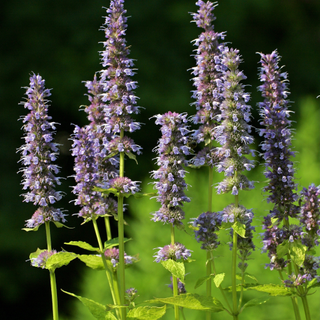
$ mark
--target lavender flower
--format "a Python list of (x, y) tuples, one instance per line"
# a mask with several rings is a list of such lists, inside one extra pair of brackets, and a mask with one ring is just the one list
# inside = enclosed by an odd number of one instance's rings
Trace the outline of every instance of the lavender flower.
[(126, 290), (126, 295), (125, 299), (128, 304), (130, 304), (140, 295), (136, 294), (139, 292), (134, 288), (132, 287)]
[[(186, 288), (185, 290), (185, 286), (183, 282), (181, 282), (179, 278), (176, 278), (177, 282), (178, 292), (178, 294), (182, 294), (187, 293)], [(170, 277), (171, 283), (167, 286), (173, 290), (173, 279), (174, 278)]]
[[(114, 248), (107, 249), (104, 253), (105, 256), (107, 260), (110, 260), (114, 268), (116, 268), (119, 262), (119, 249), (112, 247)], [(128, 265), (133, 264), (137, 259), (136, 257), (130, 256), (129, 256), (125, 253), (124, 252), (124, 256), (125, 264)]]
[(26, 221), (26, 228), (35, 228), (47, 221), (60, 222), (65, 222), (65, 215), (62, 211), (51, 206), (62, 198), (62, 193), (55, 190), (56, 186), (61, 184), (60, 178), (55, 176), (59, 173), (59, 168), (54, 163), (59, 153), (58, 144), (53, 142), (54, 138), (55, 123), (50, 121), (51, 117), (48, 114), (48, 101), (46, 98), (51, 95), (50, 90), (45, 88), (45, 82), (40, 75), (31, 74), (30, 79), (30, 86), (26, 88), (26, 93), (27, 97), (25, 102), (21, 102), (29, 112), (26, 116), (22, 117), (25, 143), (17, 150), (21, 152), (21, 160), (23, 168), (19, 171), (23, 173), (23, 190), (30, 190), (24, 194), (24, 202), (31, 202), (39, 207), (30, 219)]
[(221, 226), (222, 218), (220, 213), (214, 212), (203, 212), (198, 218), (194, 219), (193, 224), (196, 239), (198, 242), (202, 242), (201, 249), (208, 250), (212, 250), (217, 248), (220, 243), (221, 242), (217, 241), (218, 237), (217, 232)]
[(161, 247), (157, 248), (160, 249), (154, 257), (156, 258), (155, 261), (159, 263), (161, 261), (165, 261), (169, 259), (175, 260), (180, 260), (180, 259), (184, 260), (188, 260), (188, 259), (191, 255), (191, 254), (190, 250), (186, 249), (185, 246), (180, 243), (176, 242), (175, 244), (166, 245), (165, 247)]
[(110, 188), (114, 188), (118, 193), (129, 193), (133, 194), (139, 191), (138, 182), (133, 181), (130, 179), (126, 177), (116, 177), (118, 178), (111, 179), (109, 182)]
[[(106, 68), (100, 71), (100, 81), (102, 88), (101, 98), (104, 104), (103, 109), (105, 120), (104, 131), (112, 136), (113, 143), (107, 143), (105, 146), (109, 153), (113, 153), (116, 149), (119, 152), (126, 152), (130, 151), (140, 153), (141, 147), (134, 144), (132, 140), (122, 136), (120, 138), (120, 132), (133, 132), (140, 129), (140, 124), (132, 119), (130, 115), (139, 113), (139, 108), (136, 104), (138, 99), (133, 92), (137, 87), (137, 82), (131, 79), (135, 72), (133, 60), (128, 58), (129, 54), (129, 50), (125, 38), (127, 24), (126, 11), (123, 7), (124, 0), (115, 0), (110, 2), (110, 6), (107, 10), (107, 15), (104, 26), (102, 28), (105, 32), (106, 39), (103, 43), (105, 50), (101, 52), (102, 67)], [(115, 141), (117, 145), (115, 148)]]
[(239, 190), (253, 189), (253, 183), (244, 175), (240, 173), (245, 170), (250, 171), (254, 166), (252, 160), (249, 160), (244, 156), (254, 152), (247, 146), (253, 143), (253, 138), (250, 134), (252, 129), (249, 123), (251, 116), (251, 108), (247, 103), (250, 98), (249, 94), (244, 91), (244, 86), (239, 82), (246, 78), (242, 71), (239, 71), (238, 67), (241, 62), (238, 50), (225, 47), (222, 53), (223, 76), (222, 81), (218, 83), (221, 88), (223, 101), (220, 105), (221, 114), (220, 116), (222, 121), (220, 125), (215, 127), (214, 131), (218, 142), (223, 147), (217, 148), (217, 153), (222, 159), (217, 166), (217, 171), (225, 173), (226, 178), (217, 186), (217, 193), (223, 193), (231, 191), (232, 195), (238, 195)]
[[(297, 187), (293, 180), (294, 176), (293, 162), (289, 158), (295, 154), (291, 149), (291, 134), (288, 104), (288, 86), (287, 73), (282, 72), (278, 65), (280, 58), (276, 50), (267, 55), (261, 54), (261, 61), (260, 79), (263, 84), (258, 88), (261, 92), (264, 98), (263, 102), (259, 103), (260, 113), (262, 119), (260, 124), (264, 126), (260, 131), (260, 135), (265, 138), (261, 145), (266, 168), (264, 173), (269, 182), (264, 190), (269, 192), (268, 201), (273, 203), (274, 207), (268, 216), (264, 218), (264, 232), (263, 236), (264, 248), (270, 258), (270, 264), (266, 264), (272, 269), (282, 270), (287, 265), (287, 261), (278, 257), (276, 248), (285, 241), (292, 241), (293, 237), (297, 239), (301, 239), (302, 230), (296, 226), (289, 224), (289, 217), (296, 217), (298, 213), (298, 207), (293, 203), (298, 199), (298, 195), (294, 192)], [(283, 227), (279, 226), (283, 221)]]
[(187, 165), (186, 155), (190, 154), (190, 148), (187, 146), (188, 142), (188, 135), (189, 131), (187, 125), (187, 115), (173, 112), (169, 112), (165, 114), (156, 116), (156, 124), (161, 125), (161, 130), (162, 136), (159, 141), (158, 146), (154, 149), (158, 152), (157, 163), (159, 169), (152, 172), (152, 177), (160, 181), (155, 183), (155, 187), (158, 191), (157, 201), (161, 203), (161, 207), (154, 215), (152, 221), (161, 221), (165, 223), (171, 223), (175, 225), (179, 225), (184, 217), (184, 213), (182, 209), (183, 202), (188, 202), (191, 200), (185, 195), (184, 190), (187, 186), (184, 180), (185, 172), (183, 165)]
[(205, 146), (196, 156), (192, 161), (195, 166), (210, 165), (212, 168), (219, 159), (211, 142), (215, 139), (215, 134), (214, 129), (218, 122), (220, 112), (219, 107), (222, 101), (219, 84), (222, 76), (221, 61), (221, 51), (224, 46), (219, 44), (219, 40), (224, 38), (224, 33), (216, 33), (212, 23), (215, 19), (213, 12), (215, 5), (209, 1), (197, 1), (196, 3), (199, 7), (198, 12), (192, 14), (195, 23), (199, 27), (204, 29), (200, 36), (194, 42), (197, 47), (195, 57), (197, 66), (193, 68), (192, 74), (196, 77), (193, 78), (193, 85), (197, 88), (193, 92), (193, 98), (197, 100), (193, 104), (196, 106), (197, 112), (193, 118), (193, 122), (200, 125), (193, 135), (194, 140), (198, 143), (204, 142)]
[(51, 251), (45, 250), (41, 252), (36, 258), (32, 258), (31, 261), (31, 265), (35, 267), (42, 268), (42, 269), (46, 268), (46, 263), (48, 259), (48, 258), (57, 253), (56, 249)]
[(295, 154), (291, 149), (291, 122), (289, 119), (290, 111), (288, 107), (289, 102), (287, 98), (289, 94), (288, 87), (287, 73), (282, 72), (278, 65), (280, 58), (276, 50), (267, 55), (261, 54), (261, 64), (260, 79), (263, 84), (258, 87), (264, 97), (264, 101), (259, 104), (261, 119), (261, 124), (264, 128), (260, 129), (260, 135), (265, 138), (261, 145), (266, 168), (265, 175), (269, 180), (268, 185), (263, 189), (269, 193), (268, 201), (274, 203), (277, 210), (272, 214), (281, 220), (287, 216), (295, 217), (297, 214), (297, 207), (292, 204), (299, 198), (295, 192), (296, 186), (293, 180), (294, 176), (293, 162), (289, 158)]
[(101, 180), (101, 176), (99, 170), (99, 163), (97, 160), (94, 148), (94, 141), (93, 137), (95, 134), (90, 125), (83, 128), (76, 126), (72, 137), (73, 141), (72, 148), (72, 154), (75, 158), (75, 163), (74, 167), (75, 175), (74, 177), (77, 185), (73, 187), (73, 193), (77, 195), (77, 198), (74, 204), (81, 206), (78, 216), (83, 218), (86, 220), (90, 220), (93, 215), (99, 216), (103, 216), (107, 214), (116, 214), (117, 210), (117, 203), (111, 198), (103, 198), (99, 192), (93, 190), (94, 187), (98, 185)]

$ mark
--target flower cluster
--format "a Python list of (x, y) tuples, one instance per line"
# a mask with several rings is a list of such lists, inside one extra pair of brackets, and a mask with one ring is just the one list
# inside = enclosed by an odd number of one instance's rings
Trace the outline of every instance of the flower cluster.
[(139, 292), (134, 288), (132, 287), (126, 290), (126, 295), (125, 299), (128, 304), (130, 304), (140, 295), (136, 294)]
[(231, 191), (232, 195), (237, 195), (239, 190), (253, 189), (253, 183), (244, 175), (240, 173), (245, 170), (250, 170), (254, 167), (253, 162), (244, 156), (254, 152), (247, 146), (253, 143), (253, 138), (250, 134), (252, 129), (249, 123), (251, 115), (251, 108), (247, 103), (250, 98), (249, 94), (244, 91), (244, 86), (240, 82), (246, 78), (242, 71), (239, 71), (238, 67), (241, 62), (238, 50), (224, 47), (222, 54), (223, 75), (222, 80), (218, 82), (218, 86), (221, 87), (223, 101), (220, 105), (221, 115), (220, 113), (221, 124), (215, 127), (214, 131), (218, 142), (220, 143), (221, 147), (217, 148), (217, 152), (222, 159), (217, 166), (218, 172), (224, 172), (226, 177), (217, 187), (217, 193), (223, 193)]
[[(185, 286), (183, 282), (181, 282), (179, 278), (176, 278), (177, 282), (178, 292), (178, 294), (182, 294), (187, 293), (186, 288), (185, 290)], [(173, 290), (173, 277), (170, 277), (171, 283), (167, 286)]]
[(152, 172), (152, 177), (160, 180), (155, 183), (155, 187), (158, 191), (157, 201), (161, 203), (161, 207), (154, 215), (152, 221), (161, 221), (165, 223), (171, 223), (175, 225), (179, 225), (184, 217), (184, 213), (181, 208), (184, 202), (188, 202), (191, 200), (185, 195), (184, 190), (187, 186), (184, 180), (185, 172), (183, 165), (188, 165), (185, 156), (190, 154), (190, 147), (188, 147), (188, 135), (189, 131), (187, 125), (187, 115), (173, 112), (169, 112), (165, 114), (156, 116), (156, 124), (161, 125), (161, 130), (162, 136), (159, 141), (158, 145), (155, 149), (158, 154), (157, 161), (159, 169)]
[(198, 143), (204, 142), (205, 146), (195, 157), (192, 161), (195, 166), (209, 165), (213, 167), (219, 159), (211, 142), (215, 139), (214, 129), (217, 124), (217, 118), (220, 112), (219, 107), (222, 101), (220, 90), (218, 84), (222, 75), (221, 71), (221, 51), (224, 46), (219, 44), (220, 39), (224, 40), (224, 34), (215, 32), (214, 27), (212, 23), (215, 19), (213, 12), (215, 5), (209, 1), (197, 1), (196, 5), (199, 6), (198, 12), (192, 14), (195, 23), (199, 27), (204, 29), (200, 36), (194, 42), (197, 47), (195, 56), (196, 62), (196, 67), (192, 68), (193, 79), (193, 85), (197, 88), (193, 92), (193, 98), (197, 100), (192, 104), (196, 106), (197, 112), (193, 118), (193, 122), (200, 125), (193, 135), (194, 140)]
[(51, 122), (51, 118), (48, 114), (48, 102), (47, 98), (51, 95), (50, 90), (45, 88), (45, 82), (40, 75), (31, 74), (30, 78), (30, 86), (26, 88), (27, 101), (21, 102), (29, 112), (26, 116), (22, 117), (25, 143), (17, 150), (21, 152), (21, 161), (23, 166), (21, 170), (23, 174), (23, 190), (30, 190), (24, 194), (24, 201), (40, 206), (33, 215), (31, 219), (27, 220), (26, 227), (31, 228), (38, 227), (46, 221), (65, 222), (65, 214), (59, 209), (51, 206), (62, 198), (61, 192), (55, 190), (56, 186), (61, 184), (60, 178), (55, 176), (59, 173), (59, 168), (54, 163), (59, 153), (58, 145), (54, 141), (55, 122)]
[(124, 146), (130, 144), (124, 148), (140, 153), (141, 148), (134, 144), (132, 140), (127, 138), (119, 133), (128, 131), (131, 132), (140, 129), (140, 124), (132, 119), (130, 115), (139, 113), (139, 108), (136, 104), (138, 99), (133, 92), (137, 87), (137, 82), (130, 78), (135, 74), (133, 60), (128, 58), (129, 52), (125, 37), (127, 24), (126, 11), (123, 7), (124, 0), (115, 0), (110, 2), (110, 6), (107, 10), (107, 15), (103, 29), (105, 33), (104, 49), (101, 53), (101, 57), (103, 69), (100, 72), (100, 81), (102, 88), (101, 98), (104, 104), (103, 110), (105, 119), (105, 124), (104, 129), (106, 133), (112, 135), (112, 140), (116, 141), (118, 146), (115, 147), (114, 143), (110, 143), (106, 145), (106, 149), (111, 153), (115, 150), (123, 150)]
[(276, 50), (269, 54), (261, 54), (261, 59), (260, 80), (263, 84), (258, 87), (261, 92), (264, 101), (259, 104), (261, 119), (260, 124), (264, 127), (260, 130), (260, 134), (264, 139), (261, 145), (266, 168), (264, 174), (269, 181), (268, 185), (263, 189), (269, 193), (268, 201), (273, 203), (274, 207), (268, 216), (264, 218), (264, 222), (263, 227), (264, 231), (263, 238), (264, 245), (263, 250), (268, 252), (270, 263), (266, 265), (272, 269), (282, 270), (289, 262), (277, 256), (277, 246), (281, 245), (284, 241), (291, 241), (295, 239), (301, 240), (302, 228), (289, 224), (289, 217), (297, 217), (300, 208), (293, 203), (298, 199), (298, 195), (294, 192), (297, 187), (294, 181), (294, 174), (293, 163), (290, 158), (295, 155), (291, 148), (291, 137), (292, 133), (290, 128), (291, 122), (289, 119), (290, 112), (288, 108), (288, 86), (287, 73), (282, 72), (278, 64), (280, 57)]
[(268, 185), (263, 189), (269, 193), (268, 201), (275, 204), (277, 210), (273, 214), (281, 220), (286, 216), (296, 217), (297, 213), (297, 207), (292, 204), (299, 198), (295, 192), (297, 186), (294, 182), (294, 172), (293, 163), (289, 158), (295, 154), (291, 149), (291, 122), (289, 119), (290, 112), (288, 108), (289, 101), (287, 99), (289, 93), (288, 86), (287, 73), (281, 71), (278, 64), (280, 57), (276, 50), (269, 54), (261, 54), (261, 61), (260, 80), (263, 84), (258, 87), (265, 101), (259, 103), (262, 129), (260, 129), (260, 134), (264, 139), (261, 145), (265, 162), (266, 169), (264, 173), (269, 180)]
[(159, 263), (161, 261), (165, 261), (169, 259), (175, 260), (180, 260), (180, 259), (184, 260), (188, 260), (188, 259), (191, 255), (191, 254), (190, 250), (186, 249), (185, 246), (180, 243), (176, 242), (176, 243), (164, 246), (163, 248), (161, 247), (157, 248), (160, 249), (154, 257), (156, 258), (155, 261)]
[[(118, 263), (119, 263), (119, 250), (120, 249), (112, 247), (114, 248), (110, 248), (105, 251), (104, 254), (107, 260), (110, 260), (114, 268), (116, 268)], [(125, 252), (124, 254), (124, 260), (126, 265), (128, 265), (132, 264), (137, 260), (136, 257), (130, 256), (128, 256)]]
[(51, 251), (45, 250), (41, 252), (36, 258), (32, 258), (31, 261), (31, 265), (35, 267), (42, 268), (42, 269), (46, 268), (46, 263), (48, 259), (48, 258), (57, 253), (56, 249)]
[(83, 218), (86, 220), (92, 218), (92, 215), (102, 216), (108, 214), (115, 214), (117, 211), (117, 203), (111, 198), (103, 198), (99, 192), (93, 190), (93, 188), (99, 184), (101, 180), (100, 179), (99, 163), (97, 160), (96, 154), (94, 150), (94, 141), (95, 133), (89, 125), (82, 128), (75, 126), (73, 135), (72, 154), (75, 158), (75, 162), (74, 166), (76, 186), (73, 187), (73, 193), (77, 195), (77, 199), (75, 200), (75, 204), (81, 206), (78, 216)]
[(201, 249), (208, 250), (212, 250), (217, 248), (220, 243), (217, 239), (218, 239), (217, 232), (221, 226), (222, 218), (221, 214), (218, 212), (204, 212), (194, 219), (193, 224), (195, 235), (195, 237), (198, 242), (202, 242)]
[(126, 177), (116, 177), (118, 178), (111, 179), (109, 182), (110, 188), (114, 188), (118, 193), (129, 193), (133, 194), (139, 191), (139, 188), (137, 184), (140, 182), (133, 181), (130, 179)]

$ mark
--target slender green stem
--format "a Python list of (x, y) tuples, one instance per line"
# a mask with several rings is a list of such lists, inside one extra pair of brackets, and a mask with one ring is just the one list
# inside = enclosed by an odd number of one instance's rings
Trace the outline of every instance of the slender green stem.
[[(220, 283), (220, 285), (219, 288), (222, 295), (228, 307), (227, 313), (232, 314), (232, 309), (226, 296), (225, 292), (223, 288)], [(210, 252), (211, 254), (211, 259), (212, 269), (215, 275), (216, 273), (217, 275), (214, 261), (212, 254), (212, 251)]]
[(208, 211), (211, 212), (212, 210), (212, 205), (213, 189), (213, 168), (209, 166), (209, 170), (208, 193)]
[(308, 304), (307, 297), (308, 296), (305, 295), (301, 296), (301, 297), (304, 309), (306, 320), (311, 320), (311, 317), (309, 308)]
[[(119, 250), (119, 267), (120, 293), (120, 301), (122, 306), (126, 305), (125, 304), (125, 271), (124, 248), (124, 228), (123, 205), (123, 196), (119, 193), (118, 200), (118, 228)], [(125, 156), (124, 152), (120, 152), (119, 175), (120, 177), (124, 177), (124, 162)], [(126, 309), (121, 307), (121, 319), (124, 320), (126, 319)], [(122, 139), (125, 133), (122, 128), (120, 134), (120, 139)]]
[[(56, 282), (55, 271), (51, 271), (50, 269), (50, 282), (51, 292), (52, 304), (53, 320), (59, 320), (58, 306), (57, 289)], [(45, 222), (46, 237), (47, 245), (47, 249), (49, 252), (52, 251), (51, 237), (50, 226), (50, 222), (48, 221)]]
[[(172, 274), (173, 293), (173, 296), (178, 296), (178, 288), (177, 277)], [(171, 243), (172, 245), (175, 244), (175, 240), (174, 227), (172, 223), (171, 226)], [(174, 306), (174, 312), (175, 320), (179, 320), (179, 307), (175, 305)]]
[[(119, 305), (120, 303), (119, 291), (118, 286), (117, 277), (115, 280), (112, 274), (112, 270), (108, 267), (105, 256), (104, 255), (104, 249), (100, 234), (97, 223), (95, 217), (92, 217), (92, 221), (94, 229), (98, 243), (101, 254), (102, 261), (105, 269), (107, 278), (109, 285), (114, 305)], [(116, 310), (118, 315), (119, 310), (117, 309)]]
[(105, 225), (106, 229), (107, 239), (109, 242), (112, 238), (112, 235), (111, 230), (109, 217), (104, 217)]

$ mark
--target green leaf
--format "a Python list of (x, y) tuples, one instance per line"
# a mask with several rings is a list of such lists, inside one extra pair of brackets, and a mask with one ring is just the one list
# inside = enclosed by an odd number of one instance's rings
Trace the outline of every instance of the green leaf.
[(215, 276), (213, 280), (217, 288), (219, 288), (219, 287), (224, 279), (225, 275), (225, 273), (221, 273), (216, 275)]
[(291, 291), (285, 287), (283, 286), (272, 284), (266, 284), (264, 285), (257, 285), (248, 287), (247, 289), (254, 290), (261, 292), (264, 292), (269, 294), (272, 296), (287, 296), (292, 295)]
[(56, 221), (52, 221), (55, 225), (57, 228), (62, 228), (63, 227), (69, 229), (75, 229), (73, 227), (69, 227), (61, 223)]
[(131, 318), (145, 320), (153, 320), (160, 319), (166, 312), (166, 305), (165, 305), (161, 307), (151, 307), (147, 306), (143, 307), (138, 307), (130, 310), (127, 314), (127, 318)]
[(111, 193), (117, 196), (119, 195), (118, 191), (114, 188), (108, 188), (94, 187), (93, 190), (96, 191), (109, 195)]
[(243, 238), (245, 238), (245, 234), (246, 230), (245, 228), (245, 224), (242, 224), (238, 221), (236, 221), (232, 226), (233, 230), (240, 236)]
[(35, 252), (31, 253), (30, 252), (29, 259), (31, 260), (38, 257), (39, 255), (40, 254), (45, 251), (48, 251), (45, 249), (41, 249), (37, 248), (37, 250)]
[(59, 252), (49, 257), (46, 262), (46, 268), (52, 271), (63, 266), (67, 265), (73, 260), (77, 257), (77, 255), (73, 253), (69, 252)]
[(270, 299), (265, 297), (259, 297), (261, 298), (256, 298), (248, 301), (247, 303), (243, 305), (243, 308), (242, 306), (240, 313), (241, 311), (242, 313), (243, 309), (254, 306), (260, 305), (265, 303)]
[(150, 197), (155, 196), (158, 194), (156, 193), (134, 193), (133, 196), (138, 199), (144, 197)]
[(290, 256), (292, 260), (296, 265), (300, 267), (303, 263), (305, 259), (305, 254), (307, 250), (307, 247), (300, 242), (295, 240), (296, 241), (290, 242), (289, 243), (289, 250)]
[(21, 229), (27, 232), (34, 231), (38, 231), (38, 230), (41, 225), (39, 225), (33, 228), (23, 228)]
[(104, 161), (113, 157), (117, 155), (118, 153), (119, 152), (114, 152), (110, 154), (103, 159)]
[(128, 157), (128, 158), (133, 160), (137, 163), (135, 164), (138, 164), (138, 160), (137, 162), (136, 157), (132, 152), (125, 152), (125, 153)]
[(164, 267), (166, 269), (176, 277), (180, 279), (180, 281), (184, 283), (185, 269), (184, 263), (180, 262), (177, 262), (171, 259), (169, 259), (165, 261), (161, 261), (161, 263)]
[(104, 267), (101, 256), (99, 255), (78, 255), (77, 257), (89, 267), (93, 269), (100, 270), (104, 270)]
[(318, 287), (320, 287), (320, 282), (315, 278), (313, 279), (308, 283), (307, 287), (308, 289)]
[(160, 302), (181, 307), (189, 309), (204, 311), (219, 312), (225, 310), (225, 309), (220, 301), (214, 298), (200, 295), (187, 293), (188, 294), (183, 294), (173, 297), (161, 298), (157, 298), (148, 302)]
[[(119, 241), (118, 238), (114, 238), (110, 240), (109, 240), (104, 243), (104, 250), (114, 247), (119, 245)], [(124, 243), (128, 242), (129, 241), (133, 239), (131, 238), (124, 238)]]
[(278, 245), (276, 249), (278, 258), (280, 259), (284, 256), (289, 253), (289, 245), (287, 240), (284, 241), (284, 242), (279, 245)]
[(203, 277), (197, 280), (196, 284), (195, 285), (194, 289), (196, 289), (202, 285), (202, 284), (210, 279), (211, 281), (211, 276), (207, 276)]
[(91, 251), (100, 252), (99, 248), (93, 247), (89, 244), (85, 242), (81, 241), (71, 241), (69, 242), (65, 242), (66, 245), (71, 245), (79, 247), (86, 250)]
[(117, 319), (113, 314), (113, 313), (107, 310), (106, 306), (103, 305), (90, 299), (85, 298), (63, 290), (61, 290), (65, 293), (74, 297), (78, 298), (89, 310), (92, 315), (98, 320), (117, 320)]

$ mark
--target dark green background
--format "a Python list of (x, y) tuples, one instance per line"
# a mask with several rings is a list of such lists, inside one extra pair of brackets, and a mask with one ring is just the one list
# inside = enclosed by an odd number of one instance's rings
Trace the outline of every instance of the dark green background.
[[(69, 136), (72, 131), (72, 123), (83, 125), (87, 122), (84, 113), (77, 110), (79, 106), (87, 103), (86, 91), (82, 81), (92, 79), (94, 72), (100, 69), (98, 51), (102, 49), (103, 33), (98, 31), (103, 21), (101, 17), (106, 12), (100, 7), (109, 5), (109, 1), (93, 0), (27, 0), (2, 0), (0, 4), (0, 131), (1, 190), (0, 205), (0, 309), (2, 319), (26, 319), (43, 320), (50, 311), (49, 279), (46, 271), (30, 267), (27, 261), (29, 253), (45, 246), (44, 229), (34, 234), (21, 231), (25, 220), (30, 218), (34, 210), (33, 206), (22, 202), (19, 169), (17, 148), (22, 144), (19, 117), (26, 112), (19, 103), (29, 82), (29, 75), (32, 71), (41, 74), (46, 80), (47, 87), (52, 89), (52, 106), (49, 111), (55, 121), (60, 123), (57, 134), (58, 141), (64, 144), (58, 161), (64, 177), (72, 175), (72, 159), (69, 152), (70, 145)], [(136, 59), (137, 74), (135, 79), (140, 83), (136, 93), (140, 98), (140, 105), (145, 108), (137, 119), (144, 123), (142, 130), (133, 137), (144, 149), (144, 155), (140, 157), (138, 167), (131, 163), (127, 165), (128, 175), (135, 180), (143, 180), (153, 168), (151, 151), (159, 135), (153, 120), (148, 120), (152, 115), (170, 110), (194, 114), (194, 109), (189, 106), (192, 87), (188, 69), (194, 66), (191, 41), (201, 32), (191, 20), (189, 13), (197, 10), (194, 0), (127, 0), (125, 6), (130, 17), (128, 24), (127, 41), (131, 48), (131, 58)], [(252, 106), (255, 107), (260, 98), (256, 90), (258, 83), (257, 70), (259, 58), (256, 52), (268, 53), (277, 48), (289, 77), (296, 120), (300, 117), (299, 101), (306, 96), (316, 97), (320, 92), (320, 1), (313, 0), (222, 0), (215, 12), (217, 19), (215, 23), (216, 31), (227, 31), (227, 41), (240, 50), (244, 60), (242, 67), (247, 77), (248, 91), (252, 91)], [(65, 241), (80, 239), (94, 243), (92, 226), (79, 226), (81, 221), (72, 215), (77, 210), (69, 201), (73, 199), (70, 190), (73, 180), (68, 178), (62, 186), (67, 194), (60, 206), (69, 210), (69, 225), (77, 227), (72, 230), (62, 230), (52, 229), (54, 247), (59, 249)], [(65, 267), (57, 271), (58, 285), (68, 282), (68, 288), (77, 288), (82, 269), (80, 264), (75, 263), (70, 267)], [(60, 300), (61, 309), (68, 314), (69, 298), (64, 295)], [(256, 110), (253, 115), (258, 118)]]

